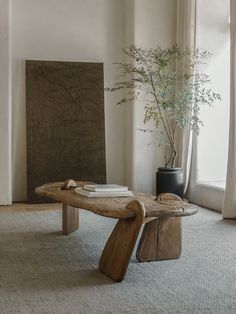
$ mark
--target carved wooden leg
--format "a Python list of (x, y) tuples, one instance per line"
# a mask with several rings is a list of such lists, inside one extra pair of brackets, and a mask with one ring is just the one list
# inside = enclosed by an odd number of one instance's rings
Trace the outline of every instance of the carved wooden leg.
[(122, 281), (125, 275), (136, 241), (145, 216), (145, 209), (144, 205), (140, 202), (135, 200), (130, 202), (127, 206), (130, 210), (135, 212), (136, 216), (134, 218), (124, 219), (119, 219), (110, 236), (106, 244), (100, 259), (99, 266), (100, 271), (106, 274), (107, 276), (116, 281)]
[(170, 259), (174, 259), (179, 257), (181, 253), (182, 243), (182, 236), (181, 217), (164, 217), (162, 218), (153, 220), (145, 224), (141, 238), (138, 247), (136, 255), (138, 261), (143, 262), (163, 260)]
[(75, 208), (65, 204), (63, 204), (62, 207), (62, 231), (63, 235), (67, 235), (71, 233), (79, 228), (79, 209), (77, 208)]

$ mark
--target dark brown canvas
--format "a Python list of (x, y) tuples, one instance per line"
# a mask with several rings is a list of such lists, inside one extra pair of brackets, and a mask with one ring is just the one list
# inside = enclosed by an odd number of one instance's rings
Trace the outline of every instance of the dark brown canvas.
[(103, 63), (65, 62), (43, 61), (26, 61), (26, 95), (27, 117), (27, 184), (28, 202), (33, 203), (44, 202), (46, 200), (36, 195), (34, 191), (35, 187), (48, 182), (63, 181), (68, 178), (92, 181), (100, 183), (106, 183), (105, 141), (104, 104)]

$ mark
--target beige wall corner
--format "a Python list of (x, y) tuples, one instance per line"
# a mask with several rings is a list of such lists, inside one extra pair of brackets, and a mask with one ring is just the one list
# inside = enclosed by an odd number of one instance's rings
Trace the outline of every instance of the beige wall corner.
[[(176, 0), (150, 0), (146, 1), (140, 0), (136, 0), (134, 3), (134, 44), (143, 47), (154, 47), (158, 45), (164, 48), (169, 47), (176, 43)], [(138, 103), (134, 103), (134, 121), (133, 125), (134, 133), (134, 148), (133, 152), (134, 156), (133, 165), (134, 170), (133, 171), (134, 176), (133, 180), (134, 184), (133, 189), (136, 191), (148, 192), (155, 193), (155, 174), (157, 167), (164, 166), (164, 152), (163, 147), (158, 147), (156, 139), (153, 139), (153, 135), (147, 132), (145, 134), (138, 130), (145, 127), (142, 122), (144, 115), (144, 107), (145, 103), (142, 104)]]
[(0, 205), (7, 205), (11, 204), (12, 200), (11, 168), (11, 99), (11, 54), (10, 21), (10, 0), (0, 0), (0, 69), (1, 69), (0, 74)]
[[(121, 48), (133, 44), (149, 47), (157, 45), (168, 46), (176, 42), (176, 0), (85, 0), (52, 0), (48, 1), (12, 0), (12, 42), (13, 122), (13, 200), (18, 201), (26, 200), (26, 130), (24, 60), (29, 59), (104, 62), (104, 83), (105, 87), (111, 86), (117, 74), (112, 63), (122, 60)], [(135, 103), (128, 107), (115, 105), (117, 96), (105, 93), (106, 152), (107, 164), (107, 179), (108, 183), (128, 184), (132, 189), (147, 192), (155, 192), (155, 168), (162, 165), (163, 152), (154, 145), (148, 145), (150, 138), (144, 138), (138, 129), (142, 126), (143, 108), (137, 107)], [(1, 9), (6, 1), (1, 0)]]

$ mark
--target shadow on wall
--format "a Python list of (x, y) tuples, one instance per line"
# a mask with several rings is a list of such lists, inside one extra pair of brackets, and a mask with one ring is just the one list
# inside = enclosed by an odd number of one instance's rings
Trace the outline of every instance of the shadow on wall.
[[(111, 85), (118, 74), (117, 68), (112, 64), (119, 61), (124, 62), (125, 60), (121, 49), (134, 43), (134, 0), (123, 0), (122, 2), (115, 0), (109, 1), (106, 7), (106, 42), (110, 47), (106, 47), (107, 59), (104, 70), (105, 80), (105, 88), (107, 83)], [(107, 119), (107, 127), (109, 123), (112, 129), (115, 124), (120, 123), (117, 119), (117, 114), (112, 117), (109, 113), (112, 109), (119, 114), (123, 115), (123, 128), (118, 135), (122, 137), (123, 147), (123, 160), (124, 158), (123, 167), (124, 177), (121, 183), (126, 185), (133, 189), (134, 182), (133, 177), (134, 155), (134, 118), (133, 101), (127, 106), (117, 106), (116, 103), (124, 95), (124, 91), (120, 91), (115, 94), (105, 93), (106, 115), (110, 119)], [(110, 159), (114, 163), (109, 165), (109, 157), (107, 160), (108, 176), (109, 174), (109, 168), (112, 169), (117, 166), (114, 161), (120, 162), (115, 155), (115, 150), (110, 149), (114, 156)], [(116, 145), (114, 140), (112, 140), (112, 136), (110, 133), (106, 135), (106, 142), (112, 146)], [(118, 38), (116, 29), (122, 26), (122, 28), (119, 33), (119, 37)], [(109, 27), (113, 24), (113, 28)], [(109, 44), (114, 42), (114, 45)]]

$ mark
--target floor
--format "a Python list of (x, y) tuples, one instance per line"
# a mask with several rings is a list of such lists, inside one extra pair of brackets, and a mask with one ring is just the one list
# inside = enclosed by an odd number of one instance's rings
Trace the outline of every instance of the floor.
[(98, 271), (98, 261), (106, 240), (114, 225), (115, 220), (103, 218), (86, 211), (81, 211), (81, 225), (79, 230), (68, 236), (61, 236), (61, 216), (60, 205), (54, 204), (33, 206), (25, 204), (17, 204), (12, 207), (0, 207), (0, 314), (7, 314), (23, 313), (74, 314), (78, 313), (95, 314), (146, 313), (151, 314), (190, 313), (236, 313), (236, 221), (230, 220), (223, 220), (220, 214), (203, 209), (196, 215), (183, 219), (183, 245), (181, 258), (175, 260), (147, 263), (138, 263), (133, 254), (125, 279), (120, 283), (115, 283)]
[(61, 204), (57, 203), (43, 204), (29, 204), (22, 202), (16, 202), (9, 206), (0, 206), (0, 213), (10, 213), (10, 212), (14, 213), (33, 211), (31, 212), (37, 211), (52, 210), (56, 210), (61, 209)]

